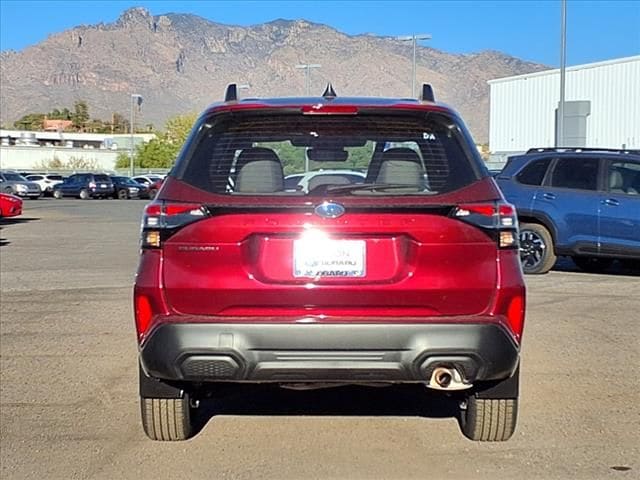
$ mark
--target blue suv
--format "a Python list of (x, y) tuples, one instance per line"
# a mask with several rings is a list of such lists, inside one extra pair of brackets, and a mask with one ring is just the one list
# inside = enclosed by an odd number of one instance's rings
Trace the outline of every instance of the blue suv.
[(520, 256), (524, 272), (532, 274), (546, 273), (551, 269), (560, 255), (571, 256), (576, 265), (585, 271), (603, 271), (616, 259), (636, 263), (640, 258), (640, 151), (575, 148), (541, 148), (528, 150), (525, 155), (512, 156), (496, 179), (506, 199), (516, 207), (520, 225)]

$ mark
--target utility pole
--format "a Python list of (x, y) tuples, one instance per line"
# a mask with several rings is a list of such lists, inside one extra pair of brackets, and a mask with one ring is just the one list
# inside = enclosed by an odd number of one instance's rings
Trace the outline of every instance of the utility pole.
[(396, 37), (397, 40), (404, 41), (411, 41), (413, 48), (412, 73), (412, 98), (416, 98), (416, 60), (417, 40), (428, 40), (433, 37), (429, 34), (412, 34), (414, 35)]
[(318, 64), (300, 64), (295, 66), (296, 69), (304, 69), (305, 71), (305, 92), (308, 97), (311, 93), (310, 88), (310, 79), (311, 69), (314, 68), (319, 68), (322, 66)]
[(565, 84), (566, 62), (566, 0), (561, 0), (561, 33), (560, 66), (560, 98), (558, 107), (557, 124), (556, 139), (555, 146), (560, 147), (564, 146), (564, 135), (565, 103)]
[(130, 176), (133, 177), (135, 173), (134, 162), (134, 127), (135, 123), (134, 114), (134, 104), (138, 104), (137, 105), (139, 109), (143, 101), (143, 97), (138, 94), (131, 94), (130, 109), (130, 172)]

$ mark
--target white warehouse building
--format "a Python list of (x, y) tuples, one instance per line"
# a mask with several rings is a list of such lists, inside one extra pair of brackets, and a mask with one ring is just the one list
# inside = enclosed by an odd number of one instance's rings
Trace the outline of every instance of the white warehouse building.
[[(557, 145), (569, 147), (640, 149), (640, 55), (566, 68), (564, 138)], [(490, 86), (490, 141), (489, 146), (493, 160), (503, 160), (507, 154), (525, 151), (537, 147), (554, 147), (556, 143), (556, 116), (560, 95), (560, 69), (555, 69), (534, 73), (492, 80), (488, 82)]]

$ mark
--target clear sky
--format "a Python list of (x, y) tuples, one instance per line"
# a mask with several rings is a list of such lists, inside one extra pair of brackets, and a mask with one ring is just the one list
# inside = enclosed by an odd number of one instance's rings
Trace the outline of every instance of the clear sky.
[[(470, 53), (488, 49), (501, 51), (520, 58), (553, 66), (559, 66), (560, 0), (412, 1), (292, 1), (192, 1), (66, 0), (0, 0), (0, 49), (20, 50), (44, 39), (49, 35), (78, 25), (114, 22), (123, 10), (135, 6), (143, 6), (156, 16), (165, 13), (191, 13), (219, 23), (242, 25), (261, 23), (279, 18), (307, 20), (328, 25), (348, 34), (405, 35), (415, 33), (430, 33), (434, 38), (423, 44), (452, 53)], [(567, 63), (572, 65), (640, 54), (640, 0), (568, 0)]]

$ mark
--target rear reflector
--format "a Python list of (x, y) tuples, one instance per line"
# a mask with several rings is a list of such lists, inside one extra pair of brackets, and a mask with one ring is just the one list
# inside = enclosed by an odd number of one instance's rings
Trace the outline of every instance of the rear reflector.
[(524, 301), (522, 296), (515, 296), (510, 302), (507, 311), (507, 317), (509, 324), (509, 326), (517, 340), (520, 341), (523, 329), (525, 312), (524, 309)]
[(140, 295), (135, 297), (135, 317), (136, 327), (138, 335), (138, 339), (141, 340), (147, 332), (151, 324), (152, 314), (152, 308), (149, 300), (145, 295)]

